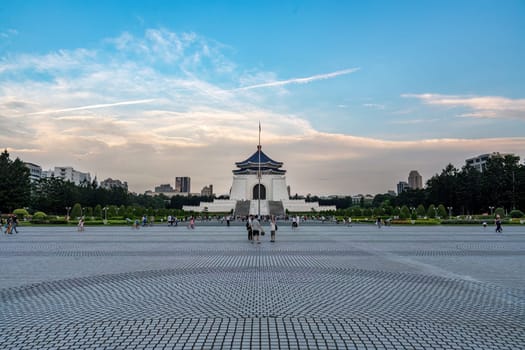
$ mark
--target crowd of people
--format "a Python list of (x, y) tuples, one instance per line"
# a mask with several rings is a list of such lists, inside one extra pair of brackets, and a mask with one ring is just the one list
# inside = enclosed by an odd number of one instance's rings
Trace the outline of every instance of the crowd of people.
[(4, 234), (13, 234), (13, 232), (17, 234), (18, 234), (17, 225), (18, 227), (18, 220), (17, 216), (13, 214), (14, 215), (9, 215), (5, 221), (4, 223), (4, 219), (0, 217), (0, 232), (4, 231)]
[[(255, 243), (260, 244), (261, 242), (260, 236), (265, 236), (265, 231), (262, 225), (258, 216), (250, 215), (246, 223), (246, 227), (248, 234), (248, 239), (251, 243)], [(275, 242), (276, 232), (278, 228), (276, 220), (274, 216), (269, 219), (270, 233), (270, 242)], [(295, 229), (297, 227), (297, 222), (295, 222), (295, 226), (293, 225), (291, 226)]]

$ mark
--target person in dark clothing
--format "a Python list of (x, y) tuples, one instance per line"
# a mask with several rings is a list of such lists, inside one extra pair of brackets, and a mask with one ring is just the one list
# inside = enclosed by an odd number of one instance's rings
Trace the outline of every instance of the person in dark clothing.
[(498, 233), (502, 233), (502, 228), (501, 219), (499, 215), (496, 215), (496, 219), (495, 221), (496, 227), (495, 231)]

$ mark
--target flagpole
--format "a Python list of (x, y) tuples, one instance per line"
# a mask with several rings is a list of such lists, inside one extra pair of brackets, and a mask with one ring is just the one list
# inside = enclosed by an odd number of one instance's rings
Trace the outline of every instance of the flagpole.
[(261, 135), (261, 125), (259, 120), (259, 135), (258, 154), (258, 217), (260, 221), (260, 214), (261, 186), (261, 143), (260, 139)]

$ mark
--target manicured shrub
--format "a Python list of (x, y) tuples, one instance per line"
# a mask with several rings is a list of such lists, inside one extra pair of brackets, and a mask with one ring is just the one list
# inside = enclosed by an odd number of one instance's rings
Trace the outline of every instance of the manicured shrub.
[(29, 215), (28, 211), (26, 209), (20, 208), (22, 209), (15, 209), (13, 212), (13, 214), (15, 214), (19, 220), (23, 220), (23, 219), (28, 217)]
[(31, 222), (35, 224), (41, 224), (46, 223), (47, 219), (47, 215), (44, 212), (38, 211), (36, 212), (35, 212), (32, 218)]
[(494, 214), (497, 215), (499, 215), (502, 219), (505, 215), (505, 210), (503, 208), (499, 207), (497, 208), (496, 209)]
[(513, 218), (521, 218), (525, 216), (525, 214), (520, 210), (512, 210), (510, 213), (510, 217)]

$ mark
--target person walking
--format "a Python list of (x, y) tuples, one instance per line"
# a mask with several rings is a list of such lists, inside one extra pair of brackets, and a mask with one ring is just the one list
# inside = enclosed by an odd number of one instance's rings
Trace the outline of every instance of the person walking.
[(293, 216), (292, 219), (292, 230), (295, 231), (298, 226), (297, 220), (295, 216)]
[(247, 218), (246, 227), (248, 235), (248, 240), (253, 242), (253, 236), (252, 223), (252, 219), (253, 217), (251, 215)]
[(6, 220), (5, 229), (5, 233), (8, 234), (12, 234), (12, 218), (9, 216)]
[(252, 227), (253, 239), (255, 242), (256, 240), (259, 245), (261, 243), (259, 239), (259, 235), (262, 230), (262, 229), (261, 225), (257, 217), (256, 217), (252, 220), (251, 227)]
[(500, 233), (502, 233), (502, 225), (500, 215), (496, 215), (496, 217), (495, 221), (496, 227), (495, 232)]
[(272, 216), (270, 223), (271, 241), (272, 243), (275, 242), (275, 238), (276, 232), (278, 228), (275, 218), (275, 217)]
[(79, 220), (77, 227), (77, 231), (79, 232), (83, 232), (84, 230), (84, 219), (82, 216)]
[(18, 225), (18, 219), (16, 215), (13, 215), (12, 218), (12, 227), (11, 232), (14, 231), (17, 235), (18, 233), (17, 227)]
[(188, 229), (192, 229), (192, 231), (195, 227), (195, 218), (192, 216), (191, 215), (189, 222), (188, 227), (187, 225)]

